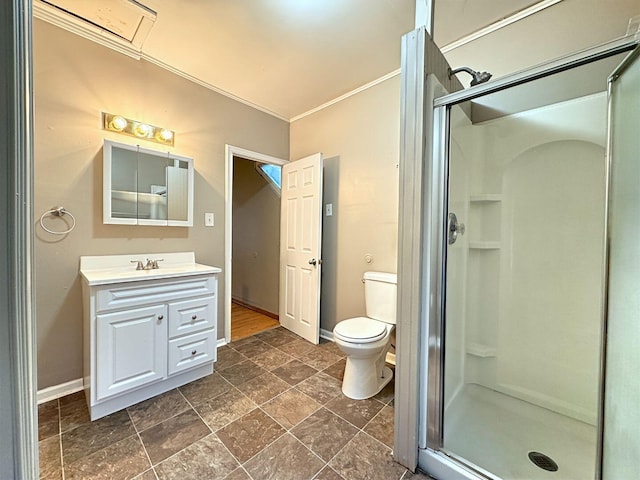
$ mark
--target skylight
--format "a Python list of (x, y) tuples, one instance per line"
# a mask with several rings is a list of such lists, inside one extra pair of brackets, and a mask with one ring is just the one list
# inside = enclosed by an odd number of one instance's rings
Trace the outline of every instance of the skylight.
[(256, 169), (276, 192), (280, 196), (281, 186), (281, 166), (277, 165), (260, 163), (256, 163)]

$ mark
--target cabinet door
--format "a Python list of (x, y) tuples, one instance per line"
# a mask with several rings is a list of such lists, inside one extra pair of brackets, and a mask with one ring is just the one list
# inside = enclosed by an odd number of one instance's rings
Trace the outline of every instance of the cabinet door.
[(156, 306), (97, 315), (97, 354), (96, 359), (97, 399), (101, 400), (162, 379), (166, 377), (167, 369), (167, 314), (165, 305)]

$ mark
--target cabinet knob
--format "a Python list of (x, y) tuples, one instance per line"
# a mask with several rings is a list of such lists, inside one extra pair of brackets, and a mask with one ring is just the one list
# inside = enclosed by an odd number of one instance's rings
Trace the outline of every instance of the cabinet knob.
[(192, 355), (196, 355), (197, 351), (195, 350), (194, 349), (191, 353)]
[(195, 314), (191, 316), (192, 320), (196, 320), (197, 318), (197, 314), (196, 316)]
[(165, 315), (159, 315), (158, 318), (158, 320), (163, 320), (164, 316)]

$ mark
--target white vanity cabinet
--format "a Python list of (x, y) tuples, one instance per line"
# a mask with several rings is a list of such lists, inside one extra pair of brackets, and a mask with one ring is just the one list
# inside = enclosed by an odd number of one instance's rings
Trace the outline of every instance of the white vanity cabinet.
[[(84, 380), (89, 408), (93, 420), (212, 373), (216, 356), (217, 334), (217, 275), (220, 269), (195, 263), (195, 255), (190, 254), (160, 254), (92, 257), (81, 257), (81, 270), (84, 311)], [(164, 259), (160, 269), (138, 271), (129, 262), (139, 258)], [(108, 266), (103, 263), (110, 258), (114, 263)]]

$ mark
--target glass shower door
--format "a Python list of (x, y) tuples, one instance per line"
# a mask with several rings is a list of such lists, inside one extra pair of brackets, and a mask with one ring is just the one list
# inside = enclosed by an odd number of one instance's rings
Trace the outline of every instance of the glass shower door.
[[(553, 472), (564, 480), (588, 480), (596, 477), (600, 354), (601, 348), (605, 210), (606, 92), (509, 111), (483, 108), (479, 98), (472, 109), (459, 104), (449, 107), (448, 180), (445, 264), (444, 343), (442, 385), (442, 451), (489, 478), (543, 480)], [(499, 94), (485, 100), (485, 107), (499, 102)]]

